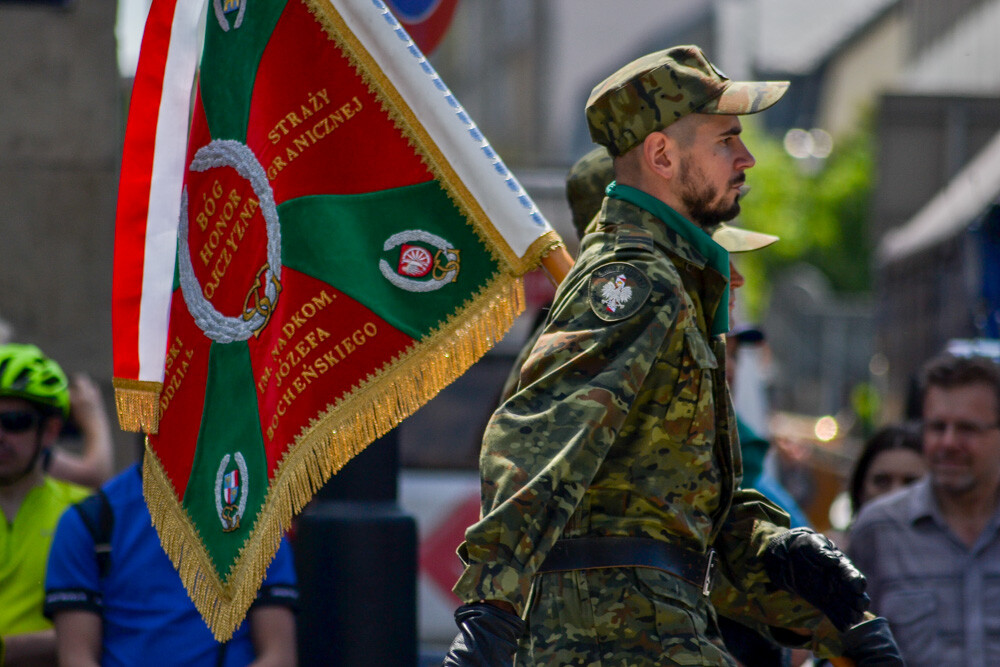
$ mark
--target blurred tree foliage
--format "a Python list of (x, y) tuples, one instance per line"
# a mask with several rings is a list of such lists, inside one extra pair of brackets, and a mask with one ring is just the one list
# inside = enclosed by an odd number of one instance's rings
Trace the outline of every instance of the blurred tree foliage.
[(749, 277), (740, 297), (751, 319), (759, 320), (767, 306), (767, 296), (774, 278), (785, 268), (800, 262), (811, 263), (825, 273), (835, 292), (862, 293), (870, 289), (870, 251), (867, 219), (874, 174), (872, 132), (863, 129), (853, 136), (836, 140), (829, 158), (798, 160), (786, 152), (781, 138), (771, 136), (758, 127), (751, 116), (744, 119), (744, 139), (758, 163), (747, 174), (751, 190), (743, 202), (743, 210), (737, 223), (751, 229), (781, 236), (780, 241), (760, 251), (744, 254), (737, 259), (739, 270)]

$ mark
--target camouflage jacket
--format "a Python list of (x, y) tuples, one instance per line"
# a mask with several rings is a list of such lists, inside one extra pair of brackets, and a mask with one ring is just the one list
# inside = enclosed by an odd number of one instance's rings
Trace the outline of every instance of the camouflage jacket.
[[(739, 491), (742, 470), (733, 412), (725, 380), (723, 338), (709, 336), (705, 313), (716, 313), (728, 280), (706, 264), (706, 258), (674, 228), (630, 202), (606, 198), (600, 216), (583, 240), (577, 263), (560, 286), (544, 328), (522, 368), (517, 391), (497, 409), (486, 428), (481, 455), (482, 519), (468, 528), (460, 553), (467, 567), (453, 590), (463, 601), (504, 600), (523, 611), (533, 577), (554, 542), (566, 536), (637, 536), (675, 542), (702, 553), (714, 545), (722, 555), (723, 591), (719, 602), (733, 601), (738, 619), (755, 615), (759, 600), (745, 591), (756, 588), (763, 597), (764, 576), (757, 558), (767, 539), (787, 526), (787, 515), (755, 491)], [(773, 613), (760, 621), (773, 622)]]

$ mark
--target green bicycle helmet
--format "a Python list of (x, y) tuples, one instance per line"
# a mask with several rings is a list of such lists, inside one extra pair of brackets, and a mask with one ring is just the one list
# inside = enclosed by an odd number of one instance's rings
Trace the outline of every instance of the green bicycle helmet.
[(68, 417), (70, 408), (68, 382), (66, 374), (55, 361), (45, 356), (38, 347), (28, 344), (9, 343), (0, 346), (0, 396), (8, 396), (20, 398), (60, 412), (63, 417)]

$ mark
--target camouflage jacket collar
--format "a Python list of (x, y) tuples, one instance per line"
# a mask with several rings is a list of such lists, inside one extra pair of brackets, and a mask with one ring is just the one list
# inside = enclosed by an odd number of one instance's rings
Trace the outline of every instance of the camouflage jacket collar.
[[(711, 335), (724, 334), (728, 329), (729, 281), (730, 277), (728, 252), (713, 240), (709, 234), (686, 219), (672, 208), (658, 199), (635, 188), (611, 182), (606, 191), (608, 197), (605, 201), (604, 219), (624, 223), (635, 224), (651, 231), (656, 242), (684, 260), (702, 268), (708, 265), (722, 275), (725, 281), (722, 295), (711, 321)], [(655, 220), (661, 224), (649, 224), (648, 219)]]

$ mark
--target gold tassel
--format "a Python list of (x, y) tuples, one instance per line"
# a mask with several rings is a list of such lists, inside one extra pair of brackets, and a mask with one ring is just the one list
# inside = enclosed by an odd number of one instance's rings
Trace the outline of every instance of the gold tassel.
[(159, 399), (163, 383), (119, 378), (113, 378), (113, 385), (115, 389), (115, 399), (120, 426), (123, 430), (133, 432), (157, 433), (160, 413)]
[(437, 330), (385, 365), (334, 405), (329, 405), (307, 426), (281, 459), (266, 499), (253, 524), (254, 528), (228, 573), (218, 574), (201, 538), (178, 498), (160, 463), (148, 445), (144, 465), (144, 494), (164, 549), (176, 567), (192, 601), (219, 642), (229, 640), (254, 600), (283, 534), (293, 518), (329, 478), (369, 444), (391, 430), (469, 368), (504, 335), (524, 308), (524, 294), (521, 279), (507, 275), (501, 275), (457, 311)]

